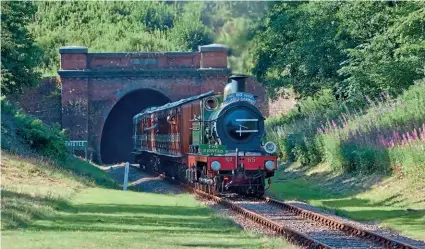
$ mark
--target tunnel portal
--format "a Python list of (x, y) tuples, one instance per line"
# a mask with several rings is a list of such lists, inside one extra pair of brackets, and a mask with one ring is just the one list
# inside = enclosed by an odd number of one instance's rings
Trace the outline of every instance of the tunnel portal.
[(132, 120), (133, 116), (147, 108), (153, 106), (159, 106), (170, 102), (169, 98), (163, 94), (157, 91), (149, 89), (139, 89), (141, 90), (136, 90), (122, 97), (112, 109), (107, 118), (102, 132), (100, 153), (102, 162), (105, 164), (112, 164), (125, 162), (127, 161), (132, 162), (133, 160), (131, 152), (133, 148), (132, 138), (133, 134), (133, 125)]

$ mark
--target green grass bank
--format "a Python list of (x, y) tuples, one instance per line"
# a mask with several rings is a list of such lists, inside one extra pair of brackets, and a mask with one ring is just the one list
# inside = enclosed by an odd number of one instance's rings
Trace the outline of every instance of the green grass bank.
[[(47, 162), (15, 155), (2, 151), (2, 247), (11, 249), (24, 248), (144, 248), (277, 248), (288, 247), (283, 240), (266, 237), (262, 235), (245, 232), (233, 224), (231, 220), (216, 213), (189, 194), (169, 195), (135, 192), (130, 191), (124, 192), (114, 188), (106, 177), (101, 169), (76, 159), (73, 165), (66, 166), (67, 169), (58, 168)], [(74, 173), (81, 167), (89, 168), (95, 180)]]

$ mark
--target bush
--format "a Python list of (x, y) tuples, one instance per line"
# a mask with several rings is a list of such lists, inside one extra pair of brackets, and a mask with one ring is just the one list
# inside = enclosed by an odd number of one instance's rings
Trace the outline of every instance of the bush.
[(45, 124), (40, 120), (26, 114), (22, 110), (15, 107), (2, 97), (1, 101), (2, 113), (2, 119), (10, 119), (12, 122), (2, 122), (2, 149), (11, 150), (11, 140), (19, 138), (18, 139), (26, 143), (30, 149), (34, 150), (51, 159), (62, 161), (66, 160), (69, 154), (65, 145), (66, 137), (63, 130), (60, 129), (59, 125), (50, 126)]
[(316, 140), (317, 128), (323, 123), (330, 119), (334, 119), (347, 110), (346, 106), (339, 103), (332, 94), (331, 90), (324, 90), (316, 98), (310, 97), (300, 102), (297, 107), (285, 115), (267, 120), (268, 138), (273, 141), (279, 146), (280, 154), (283, 160), (299, 161), (304, 165), (314, 165), (322, 160), (322, 156), (319, 152)]
[(395, 147), (388, 150), (389, 159), (392, 163), (394, 170), (400, 170), (405, 173), (411, 175), (415, 176), (422, 180), (425, 178), (425, 172), (424, 168), (425, 164), (425, 143), (418, 142), (404, 147)]
[(373, 101), (366, 97), (367, 101), (362, 105), (368, 108), (356, 109), (329, 97), (331, 92), (322, 92), (321, 97), (307, 99), (301, 102), (298, 109), (292, 111), (287, 115), (268, 121), (268, 138), (276, 142), (279, 148), (279, 155), (285, 160), (299, 161), (302, 165), (315, 165), (322, 161), (326, 162), (336, 171), (342, 171), (368, 173), (375, 172), (388, 173), (394, 168), (399, 168), (404, 172), (419, 175), (425, 174), (425, 111), (425, 82), (418, 82), (396, 99), (392, 99), (382, 94), (380, 99)]
[(359, 113), (350, 115), (341, 122), (336, 121), (336, 127), (322, 126), (320, 131), (322, 131), (318, 138), (318, 143), (321, 152), (324, 156), (326, 161), (330, 163), (335, 169), (342, 169), (348, 171), (353, 171), (370, 172), (377, 171), (385, 173), (389, 172), (394, 165), (400, 166), (407, 172), (405, 165), (408, 161), (415, 162), (410, 164), (409, 168), (418, 163), (422, 163), (423, 151), (416, 149), (409, 151), (408, 158), (399, 153), (398, 151), (408, 152), (405, 148), (413, 148), (412, 144), (422, 149), (425, 142), (425, 84), (418, 82), (397, 99), (393, 100), (389, 99), (385, 101), (369, 101), (370, 108), (363, 114)]

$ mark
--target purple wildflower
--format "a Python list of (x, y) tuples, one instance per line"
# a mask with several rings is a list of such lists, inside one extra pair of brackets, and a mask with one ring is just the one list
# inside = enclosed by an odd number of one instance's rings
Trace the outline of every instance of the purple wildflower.
[(332, 122), (332, 127), (335, 129), (339, 128), (338, 127), (335, 121), (333, 119)]
[(418, 138), (418, 133), (415, 127), (412, 133), (412, 136), (414, 140), (417, 140)]
[(402, 140), (401, 144), (403, 145), (407, 145), (408, 144), (408, 140), (406, 136), (404, 135), (406, 134), (402, 134)]

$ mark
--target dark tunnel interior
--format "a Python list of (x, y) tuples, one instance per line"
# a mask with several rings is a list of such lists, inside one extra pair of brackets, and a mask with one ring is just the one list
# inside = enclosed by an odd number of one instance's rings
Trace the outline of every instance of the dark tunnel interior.
[(126, 95), (118, 101), (109, 114), (105, 122), (102, 134), (100, 151), (103, 164), (109, 164), (120, 163), (128, 161), (133, 162), (133, 157), (131, 153), (133, 148), (133, 143), (132, 139), (133, 133), (133, 125), (132, 120), (133, 116), (140, 112), (147, 107), (162, 105), (171, 101), (167, 97), (158, 91), (147, 89), (140, 89), (132, 92)]

